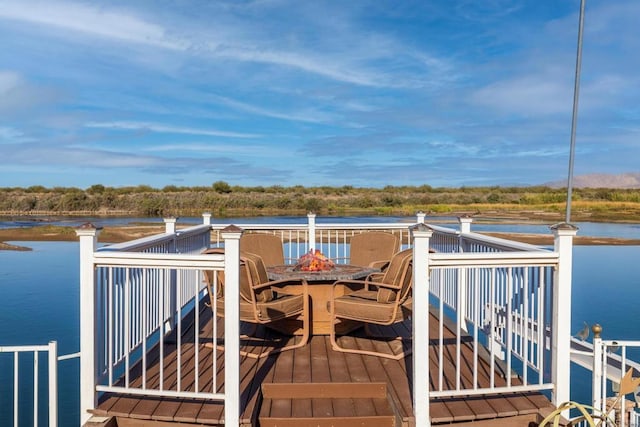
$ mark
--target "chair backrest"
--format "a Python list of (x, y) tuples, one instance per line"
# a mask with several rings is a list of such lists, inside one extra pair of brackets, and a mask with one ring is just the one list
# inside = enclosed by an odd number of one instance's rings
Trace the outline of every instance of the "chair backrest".
[(385, 272), (381, 282), (398, 286), (398, 288), (406, 287), (407, 275), (411, 274), (408, 267), (413, 255), (413, 249), (409, 248), (395, 254), (391, 259), (389, 266)]
[(242, 296), (243, 291), (250, 295), (253, 294), (253, 301), (258, 302), (266, 302), (271, 300), (274, 298), (274, 294), (270, 288), (266, 288), (256, 291), (256, 286), (269, 282), (268, 276), (265, 265), (262, 258), (256, 254), (245, 252), (241, 252), (241, 262), (245, 265), (247, 278), (248, 282), (247, 287), (243, 289), (242, 279), (240, 284), (241, 290), (240, 290)]
[(240, 248), (241, 252), (246, 252), (256, 254), (260, 256), (266, 266), (282, 265), (285, 263), (283, 245), (282, 241), (277, 235), (262, 233), (246, 233), (241, 236), (240, 243)]
[(353, 265), (364, 266), (368, 266), (373, 262), (390, 260), (398, 250), (400, 242), (399, 236), (388, 232), (365, 232), (352, 236), (350, 242), (350, 256), (349, 263)]
[(412, 279), (412, 262), (413, 249), (410, 248), (397, 253), (392, 257), (388, 267), (379, 283), (382, 283), (386, 286), (379, 286), (376, 297), (377, 302), (382, 303), (386, 303), (403, 304), (407, 299), (410, 294)]

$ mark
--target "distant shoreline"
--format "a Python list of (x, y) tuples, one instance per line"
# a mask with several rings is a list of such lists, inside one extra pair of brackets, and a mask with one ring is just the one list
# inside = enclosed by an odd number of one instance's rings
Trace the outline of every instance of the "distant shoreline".
[[(52, 241), (79, 241), (73, 227), (46, 225), (36, 227), (14, 228), (0, 229), (0, 250), (29, 251), (28, 247), (6, 243), (7, 242)], [(164, 232), (165, 228), (164, 224), (151, 223), (144, 224), (113, 226), (105, 226), (99, 236), (98, 240), (103, 243), (119, 243)], [(508, 232), (479, 232), (482, 234), (537, 245), (553, 245), (553, 236), (549, 234), (517, 233)], [(607, 237), (578, 236), (574, 237), (574, 245), (640, 245), (640, 239), (631, 239)]]

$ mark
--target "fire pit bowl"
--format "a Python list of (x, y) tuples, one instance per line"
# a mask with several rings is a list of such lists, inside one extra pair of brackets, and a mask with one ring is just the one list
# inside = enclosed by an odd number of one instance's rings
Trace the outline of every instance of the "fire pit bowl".
[(315, 251), (311, 250), (307, 253), (300, 257), (293, 269), (295, 271), (330, 271), (335, 268), (335, 264), (320, 251), (316, 249)]

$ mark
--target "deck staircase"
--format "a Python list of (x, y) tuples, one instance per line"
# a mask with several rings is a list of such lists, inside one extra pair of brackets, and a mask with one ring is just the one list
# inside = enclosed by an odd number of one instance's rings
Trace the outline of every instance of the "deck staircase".
[(263, 400), (259, 417), (260, 427), (350, 427), (355, 426), (398, 427), (402, 426), (401, 418), (384, 382), (364, 382), (360, 383), (263, 383), (262, 388)]

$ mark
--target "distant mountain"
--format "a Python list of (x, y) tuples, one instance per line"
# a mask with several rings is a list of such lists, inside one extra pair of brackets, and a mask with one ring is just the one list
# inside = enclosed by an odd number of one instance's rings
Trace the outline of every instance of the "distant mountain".
[[(640, 188), (640, 173), (625, 173), (616, 175), (608, 174), (585, 174), (587, 175), (574, 176), (573, 181), (574, 188), (612, 188), (631, 189)], [(544, 185), (554, 188), (558, 188), (565, 187), (567, 184), (566, 180), (549, 182)]]

